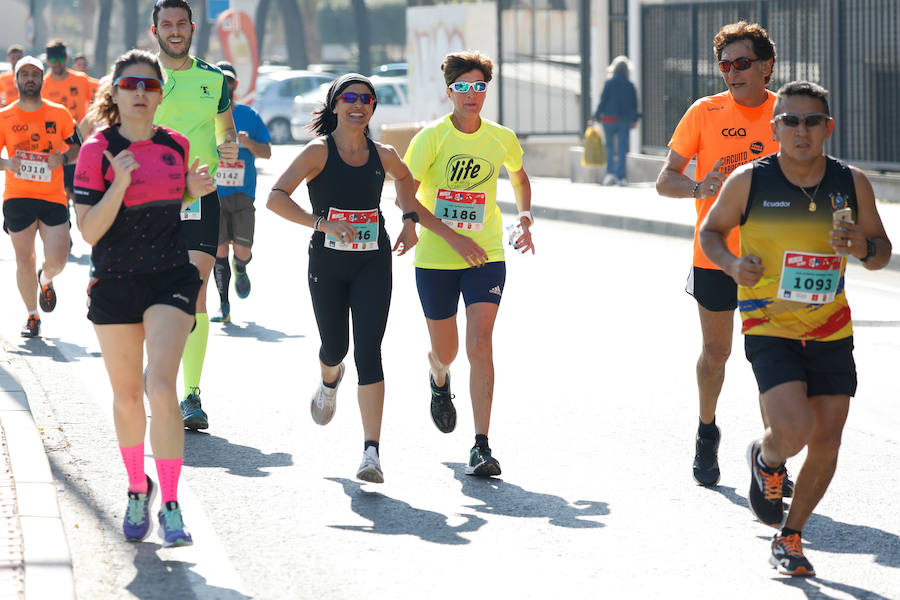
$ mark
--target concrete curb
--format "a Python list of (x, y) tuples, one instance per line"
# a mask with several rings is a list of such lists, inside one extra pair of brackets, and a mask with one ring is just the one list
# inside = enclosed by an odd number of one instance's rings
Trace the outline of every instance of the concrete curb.
[(12, 372), (6, 350), (0, 344), (0, 422), (5, 432), (16, 496), (16, 507), (21, 527), (24, 549), (25, 597), (29, 600), (74, 599), (74, 581), (71, 555), (59, 509), (56, 487), (40, 434), (32, 417), (24, 388)]

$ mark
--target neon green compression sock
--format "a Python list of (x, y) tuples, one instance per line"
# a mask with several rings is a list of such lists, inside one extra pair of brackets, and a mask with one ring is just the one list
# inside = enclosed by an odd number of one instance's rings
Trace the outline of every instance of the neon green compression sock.
[(196, 313), (196, 325), (193, 331), (188, 336), (182, 359), (184, 386), (184, 398), (196, 387), (199, 387), (205, 356), (209, 332), (209, 318), (207, 313)]

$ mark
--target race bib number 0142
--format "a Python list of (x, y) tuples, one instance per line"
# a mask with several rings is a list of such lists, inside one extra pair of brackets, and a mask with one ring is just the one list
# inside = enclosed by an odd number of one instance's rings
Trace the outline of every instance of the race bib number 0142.
[(483, 229), (485, 213), (485, 202), (486, 196), (484, 192), (479, 192), (438, 189), (436, 197), (434, 214), (447, 225), (455, 229), (474, 231), (479, 231)]
[(836, 255), (813, 254), (794, 251), (786, 251), (783, 258), (781, 278), (777, 295), (779, 299), (815, 304), (823, 304), (832, 302), (835, 298), (840, 280), (843, 257)]
[(49, 166), (49, 154), (21, 151), (17, 151), (15, 155), (21, 159), (20, 167), (16, 175), (17, 178), (30, 181), (47, 182), (51, 181), (51, 170)]
[(215, 179), (217, 185), (223, 187), (241, 187), (244, 183), (245, 166), (243, 161), (238, 160), (234, 162), (219, 161)]
[(335, 237), (326, 234), (324, 242), (326, 248), (343, 251), (372, 251), (378, 249), (378, 237), (379, 229), (377, 209), (353, 211), (330, 207), (327, 220), (331, 222), (346, 222), (354, 226), (356, 233), (355, 239), (349, 242), (344, 242)]

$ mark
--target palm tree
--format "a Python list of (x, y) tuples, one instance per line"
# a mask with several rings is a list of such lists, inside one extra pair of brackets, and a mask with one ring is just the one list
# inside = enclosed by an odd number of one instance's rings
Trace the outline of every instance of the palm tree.
[(289, 63), (292, 69), (305, 69), (309, 63), (306, 48), (306, 42), (302, 16), (298, 5), (297, 0), (278, 0), (278, 4), (281, 11)]
[(369, 74), (371, 71), (371, 55), (370, 51), (371, 33), (369, 14), (364, 0), (351, 0), (357, 36), (359, 59), (358, 69), (361, 74)]

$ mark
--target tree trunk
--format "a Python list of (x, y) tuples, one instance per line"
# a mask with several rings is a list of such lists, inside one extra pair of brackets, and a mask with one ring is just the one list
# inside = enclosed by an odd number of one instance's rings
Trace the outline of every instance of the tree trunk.
[(367, 75), (371, 73), (371, 59), (370, 48), (371, 34), (368, 10), (365, 4), (365, 0), (351, 0), (353, 10), (357, 36), (359, 59), (358, 69), (361, 74)]
[(113, 0), (99, 0), (99, 17), (97, 23), (97, 27), (94, 62), (95, 65), (101, 65), (105, 68), (109, 63), (108, 58), (110, 24), (113, 5)]
[(281, 11), (285, 37), (288, 53), (288, 60), (292, 69), (305, 69), (309, 63), (306, 50), (305, 33), (303, 26), (303, 20), (296, 0), (277, 0)]
[(303, 20), (307, 54), (309, 63), (322, 63), (322, 45), (319, 33), (317, 18), (318, 0), (301, 0), (301, 14)]
[(122, 0), (124, 11), (124, 46), (126, 51), (137, 47), (138, 29), (139, 21), (139, 13), (138, 0)]
[(202, 59), (207, 60), (211, 27), (207, 17), (207, 4), (205, 0), (200, 2), (195, 2), (192, 4), (193, 14), (196, 25), (196, 32), (191, 51), (192, 55)]
[(271, 0), (259, 0), (255, 12), (255, 26), (258, 45), (258, 54), (260, 58), (260, 62), (262, 62), (264, 44), (267, 20), (271, 3)]

